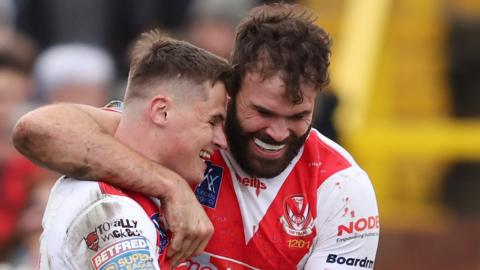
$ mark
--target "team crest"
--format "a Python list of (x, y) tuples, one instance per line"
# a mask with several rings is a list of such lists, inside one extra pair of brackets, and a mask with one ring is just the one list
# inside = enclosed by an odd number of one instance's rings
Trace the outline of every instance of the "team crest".
[(201, 204), (210, 208), (216, 208), (216, 205), (220, 190), (221, 183), (223, 174), (223, 168), (212, 164), (210, 161), (206, 161), (207, 166), (207, 170), (205, 171), (204, 178), (203, 182), (196, 187), (195, 192), (196, 196), (198, 200)]
[(306, 236), (311, 234), (314, 223), (313, 217), (312, 217), (308, 203), (303, 195), (291, 195), (284, 200), (284, 214), (280, 218), (280, 222), (282, 223), (284, 231), (288, 234), (292, 236)]
[(94, 230), (94, 232), (89, 233), (84, 239), (88, 248), (94, 251), (97, 251), (99, 246), (99, 239), (97, 234)]

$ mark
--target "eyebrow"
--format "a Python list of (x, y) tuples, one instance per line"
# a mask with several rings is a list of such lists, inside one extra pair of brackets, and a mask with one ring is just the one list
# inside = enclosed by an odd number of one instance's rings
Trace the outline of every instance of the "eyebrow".
[[(259, 111), (264, 112), (273, 116), (279, 116), (281, 115), (268, 109), (264, 107), (258, 105), (252, 104), (252, 106), (255, 110)], [(287, 117), (301, 116), (305, 116), (311, 113), (311, 110), (307, 110), (309, 109), (296, 113), (292, 114), (293, 115), (288, 115)]]

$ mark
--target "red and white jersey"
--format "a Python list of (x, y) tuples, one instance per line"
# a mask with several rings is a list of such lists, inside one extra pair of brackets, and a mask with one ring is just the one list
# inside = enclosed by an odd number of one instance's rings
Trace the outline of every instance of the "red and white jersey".
[(62, 176), (57, 182), (51, 192), (42, 223), (44, 230), (41, 237), (40, 250), (40, 269), (100, 269), (104, 270), (123, 269), (161, 269), (169, 269), (166, 263), (164, 250), (168, 242), (166, 233), (161, 227), (158, 221), (162, 219), (159, 214), (159, 202), (137, 193), (123, 192), (103, 182), (89, 181), (82, 181)]
[(313, 129), (305, 144), (289, 166), (279, 176), (268, 179), (251, 177), (243, 171), (228, 152), (216, 152), (208, 166), (204, 181), (194, 191), (214, 225), (215, 232), (204, 253), (187, 261), (187, 265), (183, 269), (199, 270), (204, 269), (300, 269), (328, 270), (373, 269), (379, 237), (379, 224), (377, 203), (372, 185), (366, 173), (359, 167), (345, 150)]

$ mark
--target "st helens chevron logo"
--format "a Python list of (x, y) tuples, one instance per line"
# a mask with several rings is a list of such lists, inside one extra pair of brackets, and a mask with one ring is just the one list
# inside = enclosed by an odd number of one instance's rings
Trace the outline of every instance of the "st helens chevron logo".
[(288, 234), (292, 236), (304, 236), (312, 234), (312, 229), (314, 225), (314, 221), (312, 216), (310, 212), (310, 208), (307, 201), (303, 195), (291, 195), (284, 200), (284, 215), (280, 217), (280, 222), (282, 223), (284, 231)]

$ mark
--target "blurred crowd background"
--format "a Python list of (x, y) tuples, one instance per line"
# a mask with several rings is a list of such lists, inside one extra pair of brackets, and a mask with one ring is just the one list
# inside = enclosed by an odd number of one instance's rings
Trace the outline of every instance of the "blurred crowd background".
[[(314, 126), (349, 150), (371, 177), (377, 193), (382, 229), (375, 269), (385, 270), (408, 269), (431, 270), (446, 269), (465, 270), (480, 269), (480, 0), (303, 0), (298, 2), (319, 13), (318, 24), (331, 33), (334, 44), (332, 49), (331, 86), (320, 96)], [(138, 33), (159, 26), (176, 38), (185, 39), (228, 59), (234, 36), (235, 26), (251, 7), (273, 1), (247, 0), (23, 0), (0, 0), (0, 270), (15, 269), (35, 269), (38, 256), (38, 239), (41, 232), (41, 220), (50, 188), (59, 175), (36, 166), (18, 154), (11, 144), (11, 130), (17, 119), (28, 111), (42, 105), (57, 102), (73, 102), (102, 106), (112, 99), (122, 99), (128, 68), (127, 50)]]

